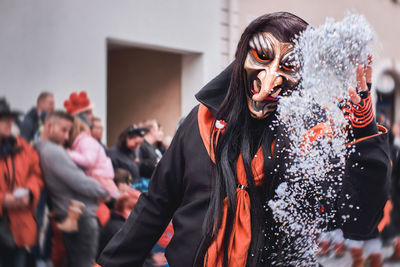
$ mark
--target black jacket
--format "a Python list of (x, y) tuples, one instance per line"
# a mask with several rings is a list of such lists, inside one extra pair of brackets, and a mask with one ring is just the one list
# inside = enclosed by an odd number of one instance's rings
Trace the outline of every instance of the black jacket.
[(114, 169), (119, 168), (121, 168), (127, 170), (131, 175), (133, 179), (141, 177), (140, 176), (139, 167), (135, 160), (136, 157), (134, 152), (130, 152), (127, 148), (119, 148), (117, 144), (107, 150), (107, 154), (110, 158), (112, 162)]
[[(171, 267), (185, 267), (192, 266), (202, 240), (202, 225), (210, 201), (212, 176), (211, 171), (212, 163), (200, 136), (198, 122), (198, 107), (194, 107), (177, 132), (168, 150), (158, 165), (151, 179), (148, 193), (142, 194), (136, 206), (121, 231), (117, 233), (104, 250), (98, 262), (102, 267), (125, 266), (141, 266), (147, 254), (159, 238), (172, 217), (175, 234), (166, 249), (166, 257)], [(344, 225), (343, 229), (346, 236), (355, 239), (362, 239), (372, 234), (382, 214), (382, 209), (387, 198), (385, 189), (387, 175), (390, 168), (387, 144), (387, 134), (381, 134), (358, 143), (354, 146), (359, 153), (352, 153), (353, 157), (347, 160), (346, 176), (350, 183), (356, 184), (360, 197), (360, 203), (355, 204), (361, 207), (358, 221)], [(209, 108), (214, 115), (225, 96), (230, 78), (230, 72), (228, 68), (203, 88), (196, 96), (199, 101)], [(356, 162), (360, 162), (366, 167), (362, 170), (349, 167)]]
[(28, 143), (32, 141), (39, 127), (39, 120), (41, 120), (41, 119), (37, 113), (37, 111), (36, 107), (33, 107), (25, 116), (19, 127), (20, 127), (20, 134)]

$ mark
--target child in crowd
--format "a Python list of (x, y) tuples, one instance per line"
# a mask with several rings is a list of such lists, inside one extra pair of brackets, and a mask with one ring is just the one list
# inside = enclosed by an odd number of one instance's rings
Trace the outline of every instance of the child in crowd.
[(129, 171), (126, 170), (121, 168), (116, 168), (114, 171), (115, 175), (114, 177), (114, 181), (119, 190), (121, 194), (122, 195), (127, 192), (131, 188), (132, 184), (132, 177)]
[[(117, 198), (121, 195), (113, 180), (114, 176), (114, 172), (111, 160), (107, 156), (100, 143), (91, 136), (89, 126), (83, 122), (80, 118), (75, 117), (70, 138), (70, 143), (71, 149), (67, 151), (69, 155), (74, 162), (85, 171), (86, 175), (94, 178), (106, 189), (112, 198)], [(79, 209), (85, 208), (81, 207), (77, 209), (76, 201), (71, 201), (71, 205), (69, 211), (68, 216), (64, 221), (57, 225), (60, 230), (67, 231), (75, 231), (77, 224), (76, 222), (79, 218), (80, 213)]]
[(79, 117), (75, 117), (71, 135), (71, 149), (68, 153), (72, 160), (79, 166), (84, 169), (86, 174), (96, 179), (109, 193), (111, 197), (116, 198), (120, 196), (119, 191), (113, 180), (114, 178), (114, 172), (111, 160), (106, 154), (100, 143), (91, 136), (89, 126), (83, 122)]

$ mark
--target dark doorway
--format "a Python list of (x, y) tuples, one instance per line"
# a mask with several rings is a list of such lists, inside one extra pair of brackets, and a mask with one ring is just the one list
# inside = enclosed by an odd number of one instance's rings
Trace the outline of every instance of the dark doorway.
[(107, 49), (107, 144), (110, 146), (116, 143), (117, 138), (121, 131), (133, 123), (137, 123), (143, 120), (156, 119), (163, 127), (166, 135), (174, 135), (176, 124), (181, 115), (181, 86), (182, 64), (182, 55), (177, 53), (163, 51), (132, 46), (133, 45), (123, 44), (109, 40)]

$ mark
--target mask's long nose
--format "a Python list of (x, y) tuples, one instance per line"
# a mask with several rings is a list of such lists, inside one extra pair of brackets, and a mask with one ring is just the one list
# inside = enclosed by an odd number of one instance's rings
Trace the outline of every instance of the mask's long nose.
[(261, 87), (260, 91), (256, 94), (253, 95), (252, 100), (257, 101), (262, 101), (266, 99), (270, 94), (273, 88), (283, 83), (283, 79), (277, 72), (272, 70), (267, 72), (266, 70), (262, 70), (257, 76), (257, 77), (261, 82)]

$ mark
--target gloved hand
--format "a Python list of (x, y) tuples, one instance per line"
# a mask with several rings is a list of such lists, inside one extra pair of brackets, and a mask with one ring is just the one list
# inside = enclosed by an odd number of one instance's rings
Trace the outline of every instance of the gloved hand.
[[(354, 137), (357, 139), (369, 136), (378, 133), (377, 125), (375, 119), (371, 98), (371, 83), (372, 69), (370, 63), (366, 68), (362, 65), (357, 67), (357, 89), (351, 88), (349, 90), (349, 94), (350, 100), (344, 100), (339, 103), (339, 107), (342, 111), (346, 119), (348, 119), (352, 127)], [(371, 57), (368, 58), (371, 64)]]

